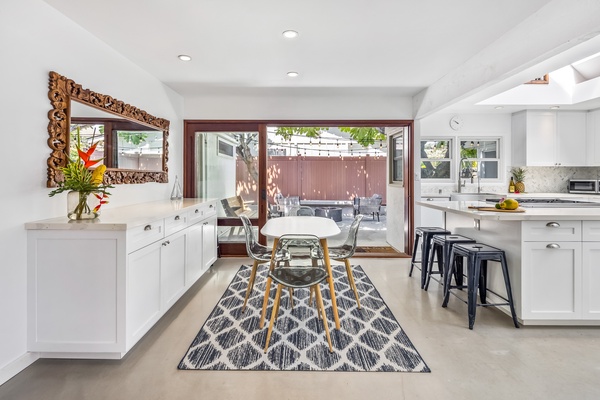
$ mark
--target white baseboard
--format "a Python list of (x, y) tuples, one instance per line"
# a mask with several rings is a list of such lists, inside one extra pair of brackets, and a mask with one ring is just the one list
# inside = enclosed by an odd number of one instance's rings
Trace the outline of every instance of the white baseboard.
[(30, 353), (28, 352), (0, 369), (0, 386), (23, 370), (37, 360), (39, 357), (38, 353)]

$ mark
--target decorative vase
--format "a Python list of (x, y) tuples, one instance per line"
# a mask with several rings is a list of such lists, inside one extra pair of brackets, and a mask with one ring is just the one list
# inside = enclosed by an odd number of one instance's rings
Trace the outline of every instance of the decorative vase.
[(95, 211), (95, 208), (100, 204), (100, 200), (96, 198), (93, 192), (88, 192), (70, 191), (67, 195), (67, 213), (69, 219), (74, 220), (91, 220), (97, 218), (100, 214), (99, 209)]

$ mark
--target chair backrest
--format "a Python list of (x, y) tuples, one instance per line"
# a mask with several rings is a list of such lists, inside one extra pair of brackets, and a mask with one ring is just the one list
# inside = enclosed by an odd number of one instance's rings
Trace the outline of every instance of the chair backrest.
[(347, 257), (351, 257), (354, 253), (356, 249), (357, 243), (357, 239), (359, 228), (360, 223), (363, 218), (363, 214), (358, 214), (350, 226), (348, 236), (342, 247), (344, 247), (350, 253)]
[(358, 209), (360, 213), (368, 213), (379, 212), (382, 201), (382, 197), (360, 197), (359, 200), (359, 209)]
[(244, 201), (241, 195), (230, 197), (221, 200), (222, 206), (224, 210), (227, 217), (236, 217), (249, 210)]
[(308, 287), (321, 281), (327, 277), (327, 274), (324, 262), (324, 253), (319, 238), (313, 235), (287, 235), (280, 236), (275, 254), (275, 267), (269, 275), (276, 281), (291, 287)]
[(314, 211), (311, 207), (307, 206), (300, 206), (294, 211), (296, 212), (295, 215), (300, 216), (313, 216), (315, 215)]
[(247, 252), (250, 257), (254, 257), (254, 249), (258, 244), (255, 237), (252, 224), (249, 218), (245, 215), (240, 215), (239, 217), (243, 224), (245, 235)]

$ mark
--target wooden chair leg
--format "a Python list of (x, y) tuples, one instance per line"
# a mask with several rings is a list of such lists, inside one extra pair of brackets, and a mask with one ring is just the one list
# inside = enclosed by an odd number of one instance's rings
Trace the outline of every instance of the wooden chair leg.
[(259, 264), (257, 260), (254, 260), (253, 266), (251, 272), (245, 297), (242, 309), (242, 312), (244, 312), (246, 308), (247, 303), (249, 296), (253, 289), (254, 284), (258, 266)]
[(344, 259), (345, 266), (347, 274), (348, 279), (352, 290), (353, 290), (356, 300), (358, 309), (361, 309), (361, 307), (358, 293), (353, 276), (350, 263), (348, 259)]
[(264, 353), (266, 353), (268, 348), (276, 316), (278, 312), (281, 293), (283, 285), (279, 284), (277, 288), (276, 294), (272, 309), (270, 322), (267, 334), (265, 346), (264, 351)]
[(327, 319), (325, 314), (325, 310), (320, 289), (319, 284), (315, 285), (314, 284), (315, 289), (316, 297), (318, 305), (318, 310), (322, 315), (323, 324), (325, 329), (327, 341), (328, 341), (329, 349), (330, 353), (334, 352), (333, 351), (332, 345)]

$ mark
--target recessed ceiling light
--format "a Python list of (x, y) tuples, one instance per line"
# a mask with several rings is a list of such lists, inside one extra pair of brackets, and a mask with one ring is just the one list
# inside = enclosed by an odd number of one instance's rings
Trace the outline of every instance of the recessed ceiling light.
[(289, 71), (291, 72), (287, 72), (287, 76), (292, 77), (296, 77), (300, 74), (299, 73), (294, 71)]
[(182, 61), (190, 61), (193, 59), (188, 55), (187, 55), (181, 54), (183, 55), (179, 55), (178, 58)]
[(558, 109), (561, 107), (559, 106), (550, 106), (550, 109)]
[(287, 30), (282, 33), (285, 38), (289, 38), (289, 39), (298, 37), (298, 32), (293, 30)]

